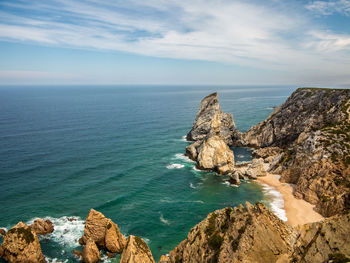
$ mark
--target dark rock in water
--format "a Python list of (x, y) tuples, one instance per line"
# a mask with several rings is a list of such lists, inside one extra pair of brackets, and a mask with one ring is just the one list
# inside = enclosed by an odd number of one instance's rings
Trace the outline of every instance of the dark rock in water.
[(242, 184), (240, 183), (239, 174), (234, 172), (235, 173), (231, 174), (229, 180), (228, 180), (230, 184), (238, 185)]
[(46, 262), (46, 261), (42, 252), (38, 237), (37, 237), (35, 232), (28, 226), (22, 222), (20, 222), (9, 230), (4, 237), (4, 240), (0, 247), (0, 256), (6, 260), (11, 263), (13, 262), (42, 263)]
[(73, 252), (73, 254), (79, 257), (82, 257), (83, 253), (80, 251), (76, 249), (74, 249)]
[(6, 233), (5, 229), (1, 229), (0, 227), (0, 235), (5, 235)]
[(54, 231), (54, 227), (52, 222), (51, 221), (47, 219), (48, 220), (40, 219), (36, 219), (32, 225), (30, 225), (31, 229), (37, 234), (39, 235), (43, 235), (51, 233)]
[(68, 218), (68, 221), (72, 222), (77, 220), (74, 218)]
[(210, 131), (211, 127), (211, 122), (217, 112), (219, 115), (221, 124), (220, 129), (221, 134), (228, 145), (232, 145), (234, 140), (238, 140), (241, 133), (236, 129), (232, 114), (223, 113), (220, 107), (218, 98), (218, 94), (216, 93), (211, 94), (206, 97), (201, 101), (199, 109), (191, 130), (187, 135), (187, 140), (191, 141), (195, 141), (202, 140), (207, 137)]

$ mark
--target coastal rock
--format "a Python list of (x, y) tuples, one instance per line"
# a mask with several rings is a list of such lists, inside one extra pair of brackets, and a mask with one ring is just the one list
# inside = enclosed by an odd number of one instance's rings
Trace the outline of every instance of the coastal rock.
[(256, 147), (263, 147), (253, 152), (253, 156), (257, 158), (263, 158), (268, 165), (265, 170), (271, 173), (280, 174), (282, 182), (291, 183), (296, 185), (294, 193), (296, 197), (302, 198), (316, 206), (316, 211), (327, 217), (349, 210), (350, 175), (350, 90), (344, 89), (325, 89), (301, 88), (296, 91), (264, 121), (253, 127), (241, 136), (241, 140), (237, 144)]
[(9, 230), (6, 234), (0, 248), (0, 256), (2, 257), (10, 263), (15, 262), (42, 263), (46, 262), (43, 254), (41, 248), (38, 238), (35, 233), (31, 228), (22, 222), (20, 222)]
[(258, 203), (254, 206), (246, 202), (246, 209), (241, 205), (234, 208), (225, 208), (209, 214), (207, 218), (192, 228), (186, 239), (179, 244), (169, 255), (170, 262), (189, 262), (216, 262), (220, 263), (239, 262), (263, 262), (287, 262), (304, 262), (308, 263), (319, 262), (329, 262), (333, 259), (344, 259), (336, 262), (347, 262), (350, 257), (350, 238), (348, 234), (350, 230), (350, 215), (346, 214), (333, 217), (320, 222), (308, 224), (294, 228), (283, 222), (263, 205)]
[(231, 173), (234, 169), (234, 157), (233, 153), (222, 138), (219, 136), (214, 136), (204, 140), (198, 150), (198, 156), (197, 160), (199, 169), (212, 170), (216, 171), (220, 174), (224, 174)]
[(283, 147), (287, 146), (296, 141), (302, 132), (308, 132), (321, 128), (326, 124), (330, 125), (335, 124), (348, 117), (344, 110), (344, 104), (350, 99), (350, 91), (345, 89), (323, 89), (301, 88), (295, 91), (281, 106), (277, 107), (269, 117), (264, 121), (253, 127), (243, 134), (241, 139), (240, 144), (248, 146), (261, 147), (276, 146)]
[(0, 227), (0, 235), (4, 236), (6, 234), (6, 230), (5, 229), (1, 229)]
[(227, 208), (213, 212), (208, 217), (193, 228), (191, 230), (187, 238), (178, 245), (174, 250), (169, 253), (170, 262), (181, 262), (185, 263), (196, 262), (216, 262), (220, 263), (227, 262), (261, 262), (262, 257), (265, 262), (276, 262), (281, 259), (292, 253), (292, 247), (297, 237), (297, 231), (287, 225), (273, 214), (264, 206), (260, 204), (253, 206), (247, 202), (247, 207), (240, 206), (235, 208)]
[(158, 263), (170, 263), (171, 262), (169, 256), (165, 255), (161, 255), (160, 259)]
[(125, 238), (120, 232), (118, 226), (111, 221), (111, 219), (106, 218), (103, 214), (93, 209), (91, 209), (87, 217), (85, 224), (84, 234), (80, 240), (80, 244), (86, 244), (87, 240), (91, 239), (93, 241), (101, 248), (104, 248), (113, 253), (120, 253), (125, 246)]
[(247, 169), (246, 173), (248, 176), (248, 177), (256, 179), (257, 177), (262, 176), (266, 176), (266, 174), (267, 174), (265, 169), (264, 160), (261, 158), (257, 159), (253, 159), (251, 164), (249, 164)]
[(54, 231), (54, 227), (52, 222), (51, 221), (47, 219), (48, 220), (40, 219), (36, 219), (32, 225), (30, 225), (31, 229), (38, 235), (43, 235), (51, 233)]
[(230, 175), (229, 179), (229, 183), (231, 184), (238, 185), (242, 184), (240, 183), (239, 174), (236, 172), (234, 172), (234, 173)]
[(194, 143), (186, 148), (186, 155), (193, 160), (197, 161), (197, 165), (199, 169), (216, 171), (220, 174), (224, 174), (231, 173), (234, 168), (234, 156), (232, 150), (229, 148), (224, 139), (221, 135), (220, 126), (221, 128), (221, 122), (219, 114), (215, 113), (211, 121), (210, 126), (210, 130), (206, 138), (202, 141), (198, 141)]
[(241, 133), (236, 129), (232, 114), (223, 113), (219, 104), (218, 94), (216, 93), (211, 94), (206, 97), (201, 101), (199, 109), (191, 130), (187, 135), (187, 140), (192, 141), (204, 140), (210, 132), (212, 119), (214, 118), (215, 114), (219, 113), (220, 123), (220, 131), (225, 141), (229, 145), (233, 145), (233, 139), (237, 141)]
[(86, 242), (85, 246), (82, 253), (82, 262), (87, 263), (95, 263), (99, 261), (101, 259), (99, 250), (96, 244), (92, 239), (88, 239)]
[(155, 263), (155, 261), (148, 246), (143, 239), (140, 238), (132, 235), (130, 235), (127, 240), (125, 249), (123, 251), (120, 263)]

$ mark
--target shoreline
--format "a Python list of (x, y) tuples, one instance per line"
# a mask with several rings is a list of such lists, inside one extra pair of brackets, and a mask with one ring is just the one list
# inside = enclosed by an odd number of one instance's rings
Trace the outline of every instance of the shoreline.
[(297, 199), (293, 194), (293, 186), (287, 183), (283, 183), (279, 181), (279, 176), (277, 175), (268, 173), (267, 175), (262, 177), (258, 177), (257, 181), (267, 185), (273, 187), (282, 194), (284, 205), (283, 209), (285, 210), (287, 219), (286, 223), (292, 226), (294, 226), (320, 221), (325, 218), (314, 210), (314, 205), (311, 204), (302, 199)]

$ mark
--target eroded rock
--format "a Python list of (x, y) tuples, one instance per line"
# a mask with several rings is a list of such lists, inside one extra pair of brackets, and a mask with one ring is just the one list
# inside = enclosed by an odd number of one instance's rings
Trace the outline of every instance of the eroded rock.
[(125, 237), (121, 233), (117, 225), (113, 223), (111, 219), (106, 218), (103, 214), (93, 209), (91, 209), (87, 217), (85, 224), (84, 234), (80, 240), (80, 242), (82, 245), (86, 244), (86, 241), (90, 239), (96, 243), (96, 245), (109, 251), (113, 253), (120, 253), (125, 246), (126, 240), (125, 242)]
[(212, 119), (213, 119), (215, 114), (218, 113), (220, 120), (220, 131), (225, 141), (229, 145), (233, 145), (233, 137), (235, 141), (238, 139), (241, 133), (236, 129), (232, 114), (223, 113), (219, 104), (218, 93), (214, 93), (209, 95), (202, 100), (196, 117), (193, 126), (191, 130), (187, 135), (187, 140), (192, 141), (204, 140), (210, 132)]
[(85, 246), (82, 253), (82, 262), (87, 263), (95, 263), (99, 261), (101, 259), (99, 250), (96, 244), (93, 240), (89, 238), (86, 242)]
[(35, 232), (31, 230), (31, 228), (22, 222), (20, 222), (12, 228), (5, 234), (3, 242), (0, 248), (0, 255), (6, 260), (11, 263), (13, 262), (42, 263), (46, 262), (46, 261), (42, 252), (40, 244)]
[(130, 235), (127, 240), (125, 249), (123, 251), (120, 263), (155, 263), (155, 261), (150, 250), (148, 246), (144, 240), (138, 237), (131, 235)]
[(46, 220), (39, 218), (41, 219), (36, 219), (32, 225), (30, 225), (31, 229), (37, 234), (39, 235), (43, 235), (51, 233), (54, 231), (54, 227), (52, 222), (49, 220), (48, 219)]

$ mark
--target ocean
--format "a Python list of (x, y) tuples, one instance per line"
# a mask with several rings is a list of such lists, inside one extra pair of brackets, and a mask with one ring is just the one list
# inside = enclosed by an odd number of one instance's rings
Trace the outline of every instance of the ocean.
[[(191, 128), (202, 98), (213, 92), (218, 91), (221, 108), (224, 112), (232, 113), (237, 127), (243, 131), (263, 120), (273, 111), (273, 107), (281, 104), (297, 88), (286, 86), (160, 86), (0, 86), (0, 227), (10, 228), (20, 221), (28, 223), (39, 217), (52, 219), (56, 229), (52, 234), (40, 238), (43, 252), (49, 262), (80, 262), (72, 254), (73, 249), (81, 249), (77, 241), (83, 233), (85, 218), (92, 207), (117, 223), (123, 234), (140, 236), (147, 242), (157, 262), (161, 254), (169, 252), (186, 237), (190, 229), (206, 217), (209, 212), (229, 206), (236, 206), (247, 201), (253, 203), (261, 201), (267, 204), (283, 218), (283, 202), (278, 192), (266, 186), (262, 186), (252, 181), (244, 182), (238, 187), (229, 186), (225, 181), (227, 177), (196, 170), (194, 163), (184, 156), (185, 148), (188, 144), (184, 137)], [(233, 148), (237, 162), (249, 161), (252, 150), (247, 148)], [(117, 257), (105, 262), (119, 262)]]

